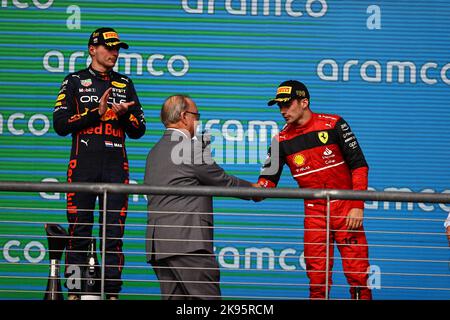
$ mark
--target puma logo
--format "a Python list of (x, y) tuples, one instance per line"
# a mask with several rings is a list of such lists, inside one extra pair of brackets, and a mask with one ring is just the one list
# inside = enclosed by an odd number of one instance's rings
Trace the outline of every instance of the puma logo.
[(89, 139), (85, 140), (82, 139), (80, 140), (82, 144), (83, 142), (86, 146), (87, 148), (88, 146)]

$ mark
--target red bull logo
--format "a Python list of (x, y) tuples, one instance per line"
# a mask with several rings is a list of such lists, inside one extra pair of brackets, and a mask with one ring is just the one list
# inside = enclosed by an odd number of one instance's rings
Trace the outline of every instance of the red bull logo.
[(139, 123), (136, 117), (132, 114), (131, 113), (129, 119), (133, 126), (137, 128), (139, 127)]
[(105, 133), (106, 135), (110, 135), (116, 137), (122, 138), (124, 136), (124, 132), (122, 128), (118, 128), (116, 129), (110, 124), (106, 124), (105, 127)]
[(73, 115), (73, 116), (69, 118), (68, 123), (71, 123), (77, 121), (81, 118), (81, 115), (80, 114), (77, 114)]
[(88, 108), (85, 108), (85, 112), (81, 114), (76, 114), (71, 117), (68, 121), (70, 123), (77, 121), (82, 117), (87, 115), (88, 111), (89, 111)]
[[(73, 198), (76, 194), (72, 192), (73, 193), (67, 193), (67, 209), (69, 214), (76, 214), (77, 212), (77, 207), (73, 202)], [(77, 166), (77, 161), (78, 160), (74, 159), (69, 162), (69, 165), (67, 173), (67, 179), (68, 183), (72, 183), (72, 179), (73, 171)]]
[(85, 135), (85, 134), (89, 135), (93, 134), (98, 135), (103, 135), (101, 134), (109, 135), (114, 137), (123, 138), (124, 136), (124, 132), (122, 128), (115, 128), (109, 123), (104, 124), (104, 128), (102, 123), (99, 124), (99, 125), (95, 127), (91, 127), (80, 131), (80, 135)]
[(103, 115), (101, 119), (101, 121), (105, 121), (104, 122), (111, 120), (118, 120), (118, 118), (114, 111), (112, 109), (108, 108), (106, 112)]

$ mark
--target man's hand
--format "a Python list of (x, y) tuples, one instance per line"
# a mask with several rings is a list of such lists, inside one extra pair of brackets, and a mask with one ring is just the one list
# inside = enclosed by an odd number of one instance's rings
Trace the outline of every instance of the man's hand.
[(107, 102), (109, 98), (112, 88), (108, 88), (103, 94), (100, 100), (98, 112), (99, 112), (100, 116), (103, 116), (107, 110), (108, 109)]
[[(252, 197), (252, 200), (255, 202), (259, 202), (265, 199), (261, 197)], [(257, 183), (252, 183), (252, 187), (257, 188), (261, 188), (261, 185)]]
[(446, 229), (446, 233), (449, 245), (450, 247), (450, 227), (449, 225)]
[(127, 112), (129, 107), (134, 105), (136, 103), (133, 101), (129, 102), (125, 102), (118, 104), (113, 104), (112, 106), (112, 110), (117, 114), (115, 115), (120, 116), (126, 113)]
[(349, 212), (346, 219), (346, 226), (349, 230), (353, 230), (357, 229), (361, 227), (363, 223), (363, 209), (357, 208), (352, 208)]

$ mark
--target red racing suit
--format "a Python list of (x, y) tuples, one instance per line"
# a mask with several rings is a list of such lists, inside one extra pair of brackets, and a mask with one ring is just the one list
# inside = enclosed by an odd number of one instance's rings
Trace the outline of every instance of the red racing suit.
[[(56, 133), (62, 136), (72, 133), (72, 142), (71, 155), (67, 173), (68, 182), (86, 182), (129, 183), (129, 172), (127, 156), (125, 145), (125, 134), (134, 139), (138, 139), (145, 133), (146, 127), (144, 114), (131, 79), (113, 71), (106, 73), (101, 73), (89, 68), (70, 74), (63, 80), (54, 109), (53, 118), (53, 125)], [(67, 267), (75, 264), (75, 266), (86, 265), (86, 254), (92, 235), (95, 205), (98, 195), (79, 192), (67, 193), (67, 214), (70, 238), (66, 253), (66, 277), (72, 276)], [(108, 194), (106, 241), (105, 293), (116, 294), (120, 292), (122, 283), (121, 276), (124, 259), (122, 251), (122, 240), (128, 205), (128, 195), (122, 194)], [(109, 87), (113, 87), (107, 104), (135, 101), (135, 105), (129, 107), (128, 111), (119, 118), (109, 106), (103, 117), (98, 114), (98, 107), (101, 96)], [(99, 201), (100, 212), (103, 208), (103, 201)], [(103, 216), (99, 214), (99, 223), (102, 224)], [(76, 293), (78, 287), (68, 289)], [(102, 232), (100, 227), (99, 234), (101, 239)]]
[[(287, 164), (293, 177), (301, 188), (334, 189), (366, 190), (368, 185), (368, 166), (362, 151), (349, 125), (340, 116), (312, 113), (312, 118), (305, 124), (301, 126), (288, 124), (283, 129), (273, 140), (270, 148), (268, 157), (263, 167), (258, 183), (264, 187), (276, 187), (281, 175), (284, 164)], [(352, 298), (371, 299), (371, 290), (367, 287), (368, 255), (368, 247), (363, 227), (357, 230), (348, 231), (345, 224), (347, 215), (351, 208), (364, 208), (364, 201), (334, 200), (331, 204), (329, 262), (329, 290), (331, 285), (334, 241), (336, 242), (342, 258), (343, 267), (346, 278), (351, 287), (350, 291)], [(304, 200), (305, 214), (304, 225), (305, 229), (304, 240), (304, 251), (307, 270), (307, 274), (310, 280), (310, 299), (325, 299), (326, 273), (326, 200), (320, 199)]]

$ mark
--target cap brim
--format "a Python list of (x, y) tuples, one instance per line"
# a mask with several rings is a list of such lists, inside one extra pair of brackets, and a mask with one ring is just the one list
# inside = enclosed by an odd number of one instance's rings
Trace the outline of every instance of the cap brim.
[(120, 42), (119, 47), (123, 48), (124, 49), (128, 49), (129, 47), (130, 46), (126, 43), (122, 42)]
[(130, 48), (129, 47), (127, 43), (119, 41), (114, 41), (116, 42), (109, 42), (104, 44), (109, 47), (113, 47), (115, 46), (120, 47), (126, 49)]
[(271, 100), (267, 103), (269, 107), (270, 106), (271, 106), (275, 104), (276, 103), (278, 102), (274, 99), (273, 99)]
[(293, 98), (295, 97), (287, 97), (285, 98), (277, 98), (273, 99), (268, 102), (268, 106), (271, 106), (277, 103), (281, 102), (285, 102), (289, 101)]

